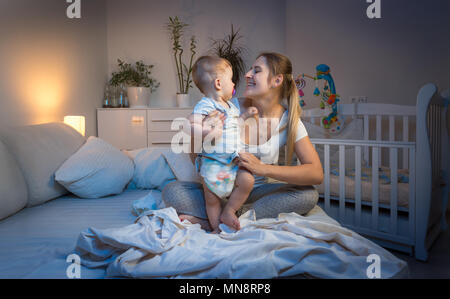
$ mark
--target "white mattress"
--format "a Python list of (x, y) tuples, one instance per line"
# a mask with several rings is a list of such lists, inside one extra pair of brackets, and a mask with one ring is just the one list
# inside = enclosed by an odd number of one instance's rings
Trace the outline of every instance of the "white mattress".
[[(83, 199), (73, 196), (65, 196), (35, 207), (27, 208), (12, 216), (0, 222), (0, 278), (66, 278), (66, 269), (69, 264), (65, 261), (67, 257), (73, 251), (80, 232), (90, 227), (103, 228), (110, 228), (121, 227), (133, 223), (136, 217), (131, 214), (131, 206), (133, 201), (148, 194), (149, 190), (126, 190), (123, 194), (97, 199)], [(97, 278), (104, 277), (104, 269), (90, 269), (82, 267), (81, 278)]]
[[(97, 199), (83, 199), (73, 196), (65, 196), (32, 208), (27, 208), (12, 216), (0, 222), (0, 278), (66, 278), (66, 270), (69, 265), (66, 261), (67, 256), (73, 252), (79, 235), (84, 230), (90, 227), (101, 229), (122, 227), (133, 223), (136, 217), (131, 213), (133, 201), (147, 195), (150, 190), (127, 190), (120, 195)], [(327, 215), (320, 207), (316, 206), (308, 215), (311, 219), (331, 223), (337, 223)], [(105, 272), (104, 268), (92, 269), (81, 267), (81, 278), (105, 278)]]
[[(409, 203), (409, 183), (398, 183), (397, 192), (397, 205), (400, 207), (408, 207)], [(379, 183), (379, 203), (384, 205), (390, 206), (391, 198), (391, 184), (383, 184)], [(361, 181), (361, 197), (362, 201), (368, 202), (372, 202), (372, 182), (368, 181)], [(339, 176), (334, 175), (330, 174), (330, 195), (336, 197), (340, 197), (340, 181)], [(346, 199), (355, 199), (355, 180), (347, 176), (345, 178), (345, 195)], [(325, 186), (323, 182), (321, 185), (317, 185), (316, 187), (320, 195), (323, 196), (325, 191)]]

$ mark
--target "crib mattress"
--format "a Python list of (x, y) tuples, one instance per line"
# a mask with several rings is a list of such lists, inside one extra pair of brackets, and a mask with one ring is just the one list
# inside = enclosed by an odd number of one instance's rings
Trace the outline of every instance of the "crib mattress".
[[(401, 207), (408, 207), (409, 203), (409, 183), (398, 183), (397, 192), (398, 195), (397, 200), (398, 200), (397, 205)], [(379, 184), (379, 203), (384, 205), (390, 206), (391, 198), (391, 184)], [(361, 181), (361, 200), (365, 202), (372, 202), (372, 181)], [(347, 176), (345, 178), (345, 195), (346, 199), (355, 199), (355, 180)], [(340, 197), (340, 187), (339, 176), (334, 175), (330, 173), (330, 195), (336, 197)], [(320, 195), (324, 197), (325, 189), (325, 184), (324, 183), (316, 186)]]
[[(65, 196), (35, 207), (27, 208), (12, 216), (0, 222), (0, 278), (67, 278), (66, 271), (69, 264), (66, 260), (67, 256), (73, 252), (78, 238), (81, 232), (90, 227), (101, 229), (122, 227), (134, 223), (136, 217), (131, 213), (133, 201), (147, 195), (150, 190), (126, 190), (123, 194), (97, 199), (84, 199), (73, 196)], [(334, 223), (336, 222), (317, 205), (307, 216), (314, 220)], [(104, 268), (92, 269), (81, 267), (81, 278), (105, 278), (105, 272)]]

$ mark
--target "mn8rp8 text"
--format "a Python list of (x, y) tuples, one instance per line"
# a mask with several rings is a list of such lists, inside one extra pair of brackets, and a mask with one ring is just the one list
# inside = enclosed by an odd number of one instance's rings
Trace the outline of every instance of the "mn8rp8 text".
[(234, 283), (236, 284), (224, 284), (223, 287), (223, 293), (226, 294), (258, 294), (263, 293), (267, 294), (270, 293), (270, 284), (252, 284), (254, 283), (248, 284), (246, 283), (242, 284), (238, 284)]

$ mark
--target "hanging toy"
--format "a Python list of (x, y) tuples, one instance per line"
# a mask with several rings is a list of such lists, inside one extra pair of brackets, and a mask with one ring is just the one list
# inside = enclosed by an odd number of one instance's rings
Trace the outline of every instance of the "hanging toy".
[[(314, 80), (315, 84), (315, 88), (313, 94), (321, 98), (320, 107), (321, 109), (325, 109), (327, 106), (331, 108), (331, 113), (327, 116), (322, 118), (321, 122), (321, 126), (329, 130), (333, 133), (337, 133), (341, 131), (343, 127), (345, 120), (342, 115), (338, 114), (337, 103), (340, 101), (339, 96), (336, 92), (334, 81), (331, 75), (329, 65), (321, 64), (316, 67), (316, 76), (314, 77), (303, 74), (302, 73), (301, 78), (307, 77)], [(318, 86), (318, 80), (325, 80), (322, 93)], [(303, 95), (301, 99), (303, 102)], [(303, 85), (301, 89), (305, 86)]]
[(315, 83), (315, 89), (313, 94), (316, 96), (320, 96), (321, 94), (321, 93), (318, 87), (317, 78), (314, 79)]
[(306, 81), (303, 78), (299, 79), (297, 78), (295, 81), (296, 86), (298, 90), (300, 99), (299, 103), (301, 107), (304, 107), (306, 105), (303, 99), (304, 95), (303, 89), (306, 85)]

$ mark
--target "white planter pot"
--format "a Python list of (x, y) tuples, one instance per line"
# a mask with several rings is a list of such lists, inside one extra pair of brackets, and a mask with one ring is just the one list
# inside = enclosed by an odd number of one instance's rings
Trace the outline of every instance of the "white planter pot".
[(191, 107), (190, 100), (189, 94), (178, 94), (177, 92), (176, 98), (178, 107)]
[(151, 93), (151, 89), (146, 87), (127, 87), (127, 92), (129, 104), (130, 109), (131, 108), (145, 108), (149, 106), (149, 102)]

